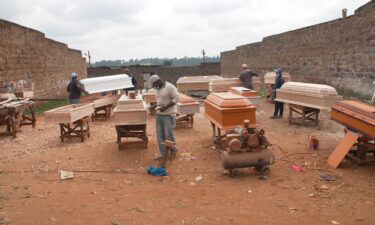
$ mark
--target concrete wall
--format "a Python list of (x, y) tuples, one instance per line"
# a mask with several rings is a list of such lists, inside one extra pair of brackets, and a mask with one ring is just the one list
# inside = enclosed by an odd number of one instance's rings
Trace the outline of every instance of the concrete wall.
[(373, 82), (375, 79), (375, 0), (373, 0), (356, 10), (353, 16), (348, 17), (272, 36), (264, 38), (262, 42), (254, 43), (237, 47), (235, 50), (223, 52), (221, 54), (221, 71), (223, 76), (233, 77), (238, 76), (242, 63), (246, 63), (255, 71), (262, 74), (277, 67), (282, 67), (285, 71), (289, 71), (293, 80), (298, 81), (328, 84), (336, 87), (341, 94), (348, 95), (355, 95), (358, 97), (369, 98), (372, 94), (374, 89)]
[(25, 90), (34, 90), (34, 97), (50, 97), (67, 96), (66, 87), (72, 72), (77, 72), (81, 78), (87, 77), (86, 64), (85, 60), (82, 56), (81, 51), (71, 49), (65, 44), (46, 38), (44, 34), (38, 31), (10, 22), (4, 20), (0, 20), (0, 92), (13, 92)]
[(213, 75), (220, 75), (220, 63), (202, 63), (201, 65), (193, 66), (170, 67), (158, 66), (149, 66), (137, 65), (126, 67), (96, 67), (87, 69), (89, 77), (103, 76), (108, 75), (121, 74), (123, 68), (129, 68), (131, 74), (135, 76), (139, 84), (143, 83), (143, 73), (157, 74), (166, 81), (176, 84), (177, 79), (183, 76), (190, 76)]

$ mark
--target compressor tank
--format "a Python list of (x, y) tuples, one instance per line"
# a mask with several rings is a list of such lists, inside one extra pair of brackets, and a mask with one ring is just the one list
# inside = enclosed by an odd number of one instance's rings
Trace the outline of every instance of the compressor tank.
[(272, 151), (268, 149), (267, 149), (257, 152), (234, 153), (226, 151), (222, 153), (222, 164), (224, 169), (232, 169), (239, 168), (254, 167), (265, 166), (273, 164), (275, 160), (275, 157)]

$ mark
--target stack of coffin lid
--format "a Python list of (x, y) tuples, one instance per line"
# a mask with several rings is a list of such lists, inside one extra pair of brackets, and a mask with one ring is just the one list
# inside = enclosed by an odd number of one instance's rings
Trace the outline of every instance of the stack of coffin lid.
[(47, 111), (44, 113), (45, 117), (45, 122), (50, 123), (72, 123), (77, 121), (85, 117), (91, 116), (94, 112), (94, 104), (92, 103), (84, 103), (82, 104), (73, 104), (57, 108)]
[(221, 93), (212, 93), (206, 98), (205, 103), (205, 115), (209, 120), (222, 129), (230, 129), (234, 128), (238, 126), (243, 126), (245, 120), (249, 120), (251, 126), (255, 126), (256, 122), (256, 107), (250, 103), (250, 101), (245, 97), (228, 92), (223, 92)]
[(277, 94), (275, 100), (277, 101), (309, 107), (320, 109), (329, 109), (337, 101), (343, 98), (337, 94), (336, 90), (332, 87), (327, 85), (306, 83), (296, 82), (286, 82), (281, 88), (276, 90)]
[(111, 95), (101, 96), (101, 94), (99, 93), (96, 93), (87, 95), (81, 97), (81, 102), (84, 103), (92, 103), (94, 104), (94, 108), (98, 108), (103, 106), (116, 104), (118, 100), (120, 97), (120, 95)]
[(177, 80), (177, 87), (178, 91), (182, 92), (189, 91), (208, 91), (209, 89), (209, 82), (214, 79), (218, 80), (219, 79), (223, 79), (221, 76), (217, 75), (211, 75), (209, 76), (188, 76), (182, 77)]
[[(242, 81), (238, 78), (225, 78), (223, 79), (215, 79), (210, 81), (209, 86), (209, 91), (212, 92), (225, 92), (229, 91), (230, 87), (242, 87), (244, 86)], [(253, 76), (252, 83), (255, 90), (259, 89), (261, 84), (259, 79)]]
[(370, 138), (375, 139), (375, 106), (356, 101), (339, 101), (332, 106), (331, 115), (331, 119), (336, 121), (346, 126), (364, 134), (369, 136)]
[(104, 92), (129, 88), (135, 87), (132, 84), (131, 79), (128, 75), (124, 74), (119, 74), (121, 75), (116, 75), (104, 76), (100, 77), (88, 78), (81, 80), (81, 81), (85, 88), (85, 90), (89, 92), (90, 94)]
[[(275, 72), (267, 72), (264, 77), (264, 83), (267, 84), (275, 84), (276, 74)], [(287, 72), (283, 72), (282, 75), (283, 79), (284, 77), (285, 82), (291, 81), (291, 78), (289, 73)]]
[(178, 114), (192, 114), (199, 113), (199, 103), (196, 101), (191, 97), (180, 93), (179, 97), (179, 101), (177, 104), (177, 110)]
[(244, 97), (245, 97), (250, 100), (251, 104), (255, 105), (259, 105), (260, 103), (260, 97), (257, 93), (256, 91), (247, 88), (241, 87), (231, 87), (229, 91), (230, 92), (234, 94), (240, 95)]
[(114, 110), (114, 121), (115, 125), (135, 125), (146, 124), (147, 122), (147, 110), (146, 105), (141, 98), (141, 96), (137, 96), (135, 99), (131, 99), (126, 96), (127, 95), (122, 95), (120, 99), (118, 100), (116, 108)]
[(145, 94), (144, 92), (143, 97), (144, 101), (148, 104), (152, 103), (156, 103), (156, 91), (155, 89), (152, 89), (148, 90)]

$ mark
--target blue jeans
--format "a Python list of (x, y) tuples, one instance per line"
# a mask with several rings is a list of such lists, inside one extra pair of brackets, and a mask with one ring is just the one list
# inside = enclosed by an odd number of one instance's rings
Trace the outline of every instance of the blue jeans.
[[(167, 140), (175, 142), (175, 138), (173, 132), (174, 129), (176, 125), (176, 120), (175, 115), (163, 115), (157, 114), (156, 117), (156, 134), (160, 152), (163, 156), (166, 152), (166, 148), (163, 143), (166, 139)], [(171, 151), (171, 152), (176, 153), (177, 149), (174, 147)]]
[(80, 103), (80, 99), (69, 99), (70, 104), (79, 104)]

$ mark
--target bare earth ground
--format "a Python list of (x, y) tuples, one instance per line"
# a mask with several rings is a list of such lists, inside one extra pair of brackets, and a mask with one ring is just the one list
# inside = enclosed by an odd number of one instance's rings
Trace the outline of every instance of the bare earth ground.
[[(374, 165), (360, 166), (348, 161), (335, 171), (339, 177), (336, 181), (322, 181), (313, 166), (316, 159), (318, 168), (329, 169), (324, 159), (316, 154), (298, 154), (289, 157), (296, 163), (306, 165), (307, 170), (303, 172), (294, 172), (289, 161), (279, 160), (272, 167), (271, 175), (267, 181), (259, 180), (257, 175), (252, 169), (244, 169), (243, 174), (235, 178), (222, 175), (220, 151), (211, 147), (211, 127), (203, 115), (195, 115), (196, 122), (193, 129), (180, 128), (175, 131), (179, 155), (169, 168), (170, 176), (163, 179), (146, 174), (147, 165), (155, 165), (153, 159), (158, 152), (154, 130), (154, 117), (149, 117), (148, 133), (150, 138), (148, 150), (136, 145), (126, 146), (119, 152), (113, 122), (95, 122), (91, 125), (92, 135), (84, 144), (74, 140), (64, 143), (60, 143), (58, 126), (44, 123), (41, 115), (36, 128), (24, 127), (18, 138), (0, 137), (0, 224), (88, 224), (108, 225), (141, 224), (374, 224), (375, 214), (375, 192)], [(260, 106), (257, 117), (260, 127), (264, 128), (271, 142), (280, 145), (288, 154), (297, 153), (317, 153), (327, 157), (343, 136), (343, 127), (331, 121), (327, 114), (321, 116), (321, 126), (319, 130), (315, 127), (288, 126), (287, 119), (277, 120), (269, 120), (274, 105), (264, 103)], [(315, 152), (308, 149), (310, 135), (316, 135), (320, 141), (320, 149)], [(73, 180), (60, 180), (57, 171), (61, 169), (75, 172)], [(277, 159), (283, 156), (282, 152), (275, 148)], [(204, 178), (199, 181), (194, 180), (200, 175)]]

